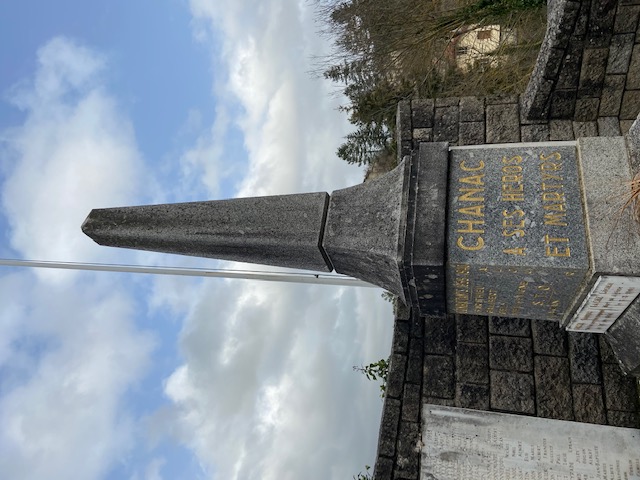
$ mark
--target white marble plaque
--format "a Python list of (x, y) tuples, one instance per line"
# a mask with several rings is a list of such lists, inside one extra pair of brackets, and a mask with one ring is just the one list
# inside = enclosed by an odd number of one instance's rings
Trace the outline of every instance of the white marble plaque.
[(589, 424), (425, 404), (423, 408), (421, 474), (420, 480), (478, 480), (482, 479), (531, 480), (640, 480), (640, 430)]
[(604, 275), (598, 279), (574, 316), (567, 326), (566, 330), (596, 333), (604, 333), (630, 305), (640, 293), (640, 278), (636, 277), (610, 276)]

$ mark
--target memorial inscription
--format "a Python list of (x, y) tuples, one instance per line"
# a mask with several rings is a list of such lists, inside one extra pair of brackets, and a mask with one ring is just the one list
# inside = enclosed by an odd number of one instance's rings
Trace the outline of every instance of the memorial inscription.
[(547, 419), (432, 405), (423, 405), (423, 442), (421, 466), (421, 480), (488, 479), (557, 480), (640, 480), (640, 430)]
[(511, 146), (451, 147), (448, 210), (448, 309), (456, 314), (494, 315), (562, 321), (589, 268), (577, 155), (574, 143), (558, 142)]

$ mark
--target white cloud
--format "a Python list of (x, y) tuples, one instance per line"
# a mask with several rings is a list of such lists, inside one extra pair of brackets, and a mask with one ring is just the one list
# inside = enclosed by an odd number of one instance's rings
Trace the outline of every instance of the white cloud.
[[(55, 38), (38, 51), (38, 67), (33, 80), (16, 86), (10, 94), (12, 101), (25, 112), (24, 125), (2, 133), (6, 151), (11, 152), (3, 161), (5, 176), (2, 194), (3, 209), (11, 228), (11, 246), (27, 258), (78, 261), (104, 260), (109, 254), (106, 249), (99, 249), (80, 230), (80, 225), (91, 208), (129, 203), (137, 197), (141, 181), (142, 165), (131, 124), (121, 112), (115, 99), (102, 85), (106, 65), (103, 57), (65, 38)], [(45, 273), (48, 278), (61, 277), (60, 273)]]

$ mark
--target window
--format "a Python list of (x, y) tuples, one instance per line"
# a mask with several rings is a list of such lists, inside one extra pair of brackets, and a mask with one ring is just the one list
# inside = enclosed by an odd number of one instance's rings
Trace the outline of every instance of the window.
[(477, 39), (480, 40), (486, 40), (491, 39), (492, 30), (482, 30), (477, 32)]
[(469, 47), (463, 46), (458, 46), (456, 49), (456, 54), (459, 55), (467, 55), (469, 52)]

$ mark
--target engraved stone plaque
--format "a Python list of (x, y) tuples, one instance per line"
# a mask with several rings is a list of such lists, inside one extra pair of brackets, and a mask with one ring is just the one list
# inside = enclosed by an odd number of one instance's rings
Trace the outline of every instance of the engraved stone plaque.
[(597, 279), (590, 292), (566, 328), (570, 331), (578, 331), (596, 333), (604, 333), (630, 305), (640, 293), (640, 277), (628, 277), (604, 275)]
[(640, 430), (514, 415), (424, 404), (423, 408), (421, 470), (420, 480), (469, 480), (492, 479), (550, 480), (640, 480)]
[(546, 142), (548, 143), (451, 148), (449, 168), (447, 271), (448, 311), (456, 313), (478, 315), (493, 315), (562, 321), (579, 290), (589, 266), (576, 145), (572, 142)]

